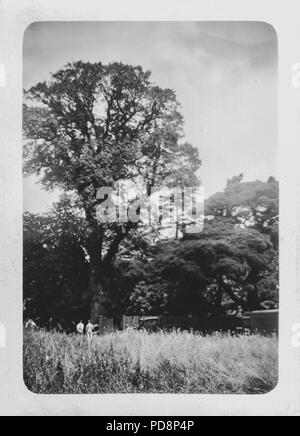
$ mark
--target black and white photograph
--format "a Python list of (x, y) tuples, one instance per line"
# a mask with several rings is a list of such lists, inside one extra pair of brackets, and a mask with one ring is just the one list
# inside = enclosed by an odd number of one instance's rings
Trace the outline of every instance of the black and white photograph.
[(279, 181), (278, 154), (278, 37), (274, 27), (262, 21), (59, 21), (33, 22), (24, 33), (23, 52), (23, 318), (24, 329), (23, 356), (24, 384), (34, 394), (222, 394), (259, 395), (273, 392), (278, 382), (280, 290), (279, 283)]

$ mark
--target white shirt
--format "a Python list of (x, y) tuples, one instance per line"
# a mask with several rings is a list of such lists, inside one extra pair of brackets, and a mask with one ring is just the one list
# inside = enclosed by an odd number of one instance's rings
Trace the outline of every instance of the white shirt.
[(79, 323), (77, 326), (77, 332), (81, 334), (83, 333), (84, 329), (84, 325), (83, 323)]
[(30, 320), (26, 323), (26, 329), (33, 329), (37, 327), (36, 323), (34, 321)]
[(86, 332), (90, 334), (92, 333), (94, 329), (94, 325), (90, 323), (86, 326)]

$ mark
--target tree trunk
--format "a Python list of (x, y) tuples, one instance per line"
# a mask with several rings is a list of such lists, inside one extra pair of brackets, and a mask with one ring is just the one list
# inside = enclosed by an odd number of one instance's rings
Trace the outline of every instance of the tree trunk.
[(177, 242), (179, 239), (179, 224), (180, 223), (176, 222), (176, 226), (175, 239)]
[(129, 224), (124, 231), (122, 227), (117, 230), (116, 235), (105, 257), (102, 257), (102, 248), (104, 233), (103, 231), (93, 233), (90, 238), (89, 250), (88, 250), (90, 257), (90, 266), (89, 289), (91, 297), (91, 322), (98, 324), (100, 316), (107, 316), (106, 301), (107, 303), (106, 282), (106, 277), (109, 269), (112, 265), (115, 257), (119, 249), (119, 246), (122, 241), (127, 235), (131, 228)]
[(241, 298), (237, 297), (234, 292), (230, 285), (225, 285), (224, 283), (225, 289), (227, 294), (235, 304), (237, 308), (242, 307), (243, 310), (246, 310), (247, 308), (246, 302)]
[(222, 283), (219, 279), (218, 281), (218, 289), (216, 298), (215, 303), (215, 311), (214, 315), (218, 317), (221, 316), (222, 312), (223, 291), (223, 289)]
[(260, 310), (260, 302), (257, 289), (255, 286), (256, 285), (248, 285), (246, 286), (247, 298), (247, 303), (250, 311)]
[(258, 274), (255, 270), (249, 274), (247, 281), (249, 283), (246, 285), (245, 290), (247, 294), (247, 303), (250, 311), (260, 310), (260, 300), (257, 287), (258, 278)]
[(90, 274), (89, 285), (89, 289), (91, 297), (90, 319), (92, 323), (97, 324), (99, 323), (99, 319), (101, 315), (106, 316), (107, 315), (105, 306), (106, 300), (105, 287), (105, 283), (104, 276), (101, 270), (101, 264), (97, 269), (91, 268)]

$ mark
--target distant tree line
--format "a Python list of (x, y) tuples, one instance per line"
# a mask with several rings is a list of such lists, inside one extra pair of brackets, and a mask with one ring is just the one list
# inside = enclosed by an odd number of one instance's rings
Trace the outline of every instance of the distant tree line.
[[(155, 243), (138, 232), (121, 245), (117, 258), (106, 272), (104, 305), (107, 316), (135, 315), (196, 315), (206, 317), (225, 317), (241, 308), (245, 311), (277, 308), (279, 303), (278, 228), (278, 182), (271, 177), (268, 182), (244, 182), (235, 178), (229, 181), (225, 191), (212, 196), (206, 202), (206, 215), (204, 231), (196, 235), (183, 234), (182, 239), (159, 240)], [(46, 324), (50, 318), (66, 322), (89, 317), (91, 298), (89, 291), (89, 257), (86, 248), (87, 238), (85, 219), (80, 214), (72, 199), (65, 197), (55, 205), (51, 213), (44, 215), (24, 214), (24, 297), (25, 315)]]

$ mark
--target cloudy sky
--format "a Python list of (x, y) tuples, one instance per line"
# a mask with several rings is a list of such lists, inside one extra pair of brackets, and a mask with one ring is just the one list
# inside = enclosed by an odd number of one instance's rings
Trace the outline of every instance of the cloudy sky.
[[(130, 22), (62, 23), (35, 23), (27, 29), (24, 41), (24, 88), (27, 89), (38, 82), (46, 80), (58, 69), (70, 61), (101, 61), (105, 63), (117, 61), (141, 66), (152, 71), (152, 79), (160, 86), (174, 89), (181, 104), (185, 122), (186, 139), (199, 148), (203, 164), (201, 172), (206, 196), (223, 189), (228, 178), (243, 172), (246, 180), (265, 180), (271, 175), (277, 176), (277, 146), (278, 142), (277, 119), (277, 43), (276, 34), (272, 27), (263, 23), (241, 22), (183, 23), (173, 22)], [(57, 198), (57, 194), (44, 192), (34, 177), (24, 179), (24, 209), (34, 212), (44, 212)]]

